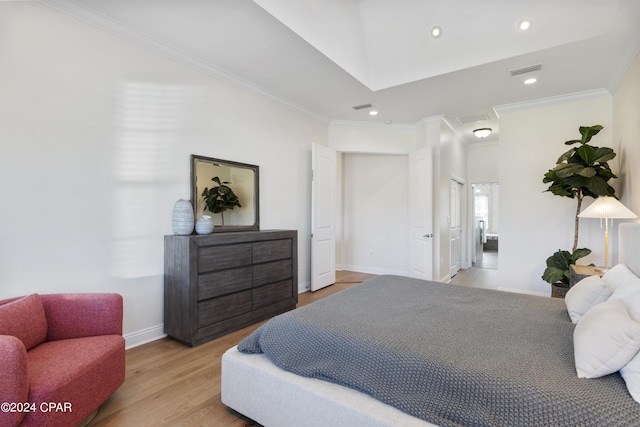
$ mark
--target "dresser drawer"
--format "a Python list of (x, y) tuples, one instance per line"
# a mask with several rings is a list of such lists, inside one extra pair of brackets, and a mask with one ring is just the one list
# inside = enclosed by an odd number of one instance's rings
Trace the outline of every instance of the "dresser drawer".
[(278, 240), (259, 242), (253, 243), (253, 263), (259, 263), (291, 258), (292, 254), (292, 241), (288, 238), (283, 240)]
[(255, 265), (253, 267), (253, 285), (255, 287), (292, 278), (292, 261), (290, 259), (286, 260), (277, 261)]
[(248, 290), (229, 295), (203, 301), (198, 303), (198, 327), (202, 327), (208, 325), (236, 316), (252, 311), (252, 291)]
[(252, 288), (252, 270), (251, 266), (242, 267), (204, 273), (198, 276), (198, 301), (203, 300)]
[(252, 246), (250, 242), (245, 244), (236, 244), (209, 246), (200, 248), (198, 252), (198, 271), (199, 273), (230, 268), (248, 265), (252, 265)]
[(292, 280), (286, 280), (255, 288), (253, 290), (253, 302), (254, 310), (292, 297)]

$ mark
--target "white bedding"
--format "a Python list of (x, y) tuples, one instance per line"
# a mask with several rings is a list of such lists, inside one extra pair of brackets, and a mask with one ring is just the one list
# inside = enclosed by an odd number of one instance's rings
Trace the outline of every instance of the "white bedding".
[(266, 427), (428, 427), (434, 425), (407, 414), (357, 391), (324, 381), (302, 377), (279, 369), (264, 354), (243, 354), (233, 347), (224, 354), (222, 360), (222, 403)]

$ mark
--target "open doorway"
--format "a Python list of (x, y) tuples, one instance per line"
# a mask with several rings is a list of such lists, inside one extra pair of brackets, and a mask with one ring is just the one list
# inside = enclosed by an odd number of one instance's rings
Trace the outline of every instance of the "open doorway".
[(473, 216), (473, 236), (474, 242), (472, 250), (472, 266), (479, 268), (498, 269), (499, 261), (498, 257), (499, 237), (499, 217), (498, 213), (499, 197), (499, 184), (495, 183), (480, 183), (472, 184), (473, 204), (472, 202)]

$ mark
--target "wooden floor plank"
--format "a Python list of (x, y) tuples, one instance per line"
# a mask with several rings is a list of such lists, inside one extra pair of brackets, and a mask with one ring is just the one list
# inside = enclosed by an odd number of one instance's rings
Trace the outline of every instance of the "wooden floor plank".
[[(227, 409), (220, 400), (221, 359), (224, 352), (246, 337), (264, 322), (260, 322), (194, 348), (188, 347), (166, 338), (159, 340), (128, 350), (126, 354), (126, 376), (124, 384), (103, 404), (95, 418), (88, 425), (92, 427), (115, 426), (187, 426), (245, 427), (253, 425), (250, 421)], [(299, 295), (298, 307), (302, 306), (358, 284), (375, 276), (369, 274), (346, 272), (337, 272), (336, 284), (314, 292), (307, 292)]]

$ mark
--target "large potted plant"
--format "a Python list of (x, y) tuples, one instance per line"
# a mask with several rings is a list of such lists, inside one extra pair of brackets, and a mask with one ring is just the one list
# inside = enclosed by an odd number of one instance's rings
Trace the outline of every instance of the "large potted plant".
[(579, 131), (582, 138), (566, 141), (565, 144), (574, 146), (559, 157), (554, 168), (549, 170), (544, 176), (543, 182), (550, 184), (546, 191), (558, 196), (571, 198), (577, 201), (576, 212), (574, 222), (574, 238), (572, 252), (560, 250), (547, 259), (547, 268), (542, 277), (546, 281), (557, 287), (569, 289), (570, 265), (592, 252), (587, 248), (578, 249), (579, 223), (579, 216), (584, 197), (615, 196), (615, 189), (608, 183), (610, 179), (616, 178), (608, 164), (616, 155), (613, 149), (608, 147), (599, 147), (588, 144), (603, 128), (600, 124), (591, 126), (580, 126)]
[(224, 211), (236, 207), (241, 207), (240, 201), (234, 192), (227, 184), (232, 184), (229, 182), (222, 182), (218, 176), (211, 178), (218, 185), (211, 188), (207, 187), (202, 191), (203, 200), (206, 206), (206, 209), (215, 214), (220, 213), (221, 215), (222, 226), (224, 226)]

